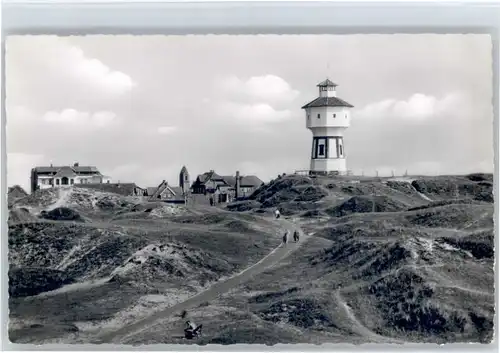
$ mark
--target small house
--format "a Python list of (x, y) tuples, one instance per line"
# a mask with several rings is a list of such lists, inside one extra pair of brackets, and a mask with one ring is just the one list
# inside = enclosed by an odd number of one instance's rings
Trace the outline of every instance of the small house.
[(168, 185), (167, 181), (163, 180), (159, 186), (155, 188), (147, 188), (148, 198), (149, 201), (160, 201), (168, 203), (180, 203), (184, 204), (186, 201), (186, 196), (183, 191), (182, 187), (178, 186), (178, 187)]

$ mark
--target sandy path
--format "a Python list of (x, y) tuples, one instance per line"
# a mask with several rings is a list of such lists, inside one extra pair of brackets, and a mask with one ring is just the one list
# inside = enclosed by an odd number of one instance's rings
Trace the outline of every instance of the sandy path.
[(66, 206), (70, 197), (72, 193), (72, 188), (66, 187), (62, 187), (58, 189), (58, 199), (52, 204), (46, 208), (46, 211), (50, 211), (56, 208)]
[(356, 332), (363, 337), (368, 339), (374, 343), (405, 343), (399, 340), (379, 335), (373, 332), (359, 322), (349, 306), (342, 297), (340, 291), (336, 290), (334, 295), (336, 300), (339, 305), (344, 311), (348, 319), (354, 324), (352, 328)]
[(297, 243), (290, 242), (284, 246), (281, 244), (273, 250), (266, 256), (258, 262), (239, 273), (224, 281), (216, 283), (209, 288), (178, 304), (160, 311), (156, 312), (151, 315), (132, 324), (115, 331), (102, 334), (98, 338), (98, 343), (120, 343), (126, 337), (146, 329), (160, 320), (164, 319), (169, 316), (179, 313), (190, 308), (195, 307), (205, 302), (216, 299), (220, 295), (240, 285), (254, 276), (273, 266), (278, 262), (300, 247), (308, 237), (295, 225), (291, 222), (282, 218), (279, 222), (288, 230), (292, 233), (296, 228), (300, 233), (301, 237), (301, 241)]

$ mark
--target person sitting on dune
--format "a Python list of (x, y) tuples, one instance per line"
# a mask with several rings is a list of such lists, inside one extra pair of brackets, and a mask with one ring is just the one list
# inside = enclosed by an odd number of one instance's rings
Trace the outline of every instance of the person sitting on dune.
[(196, 325), (192, 322), (191, 321), (187, 321), (186, 324), (186, 330), (194, 330), (196, 329)]
[(202, 325), (197, 326), (192, 322), (187, 320), (186, 325), (187, 326), (184, 330), (185, 334), (185, 337), (189, 339), (193, 338), (193, 337), (201, 334)]

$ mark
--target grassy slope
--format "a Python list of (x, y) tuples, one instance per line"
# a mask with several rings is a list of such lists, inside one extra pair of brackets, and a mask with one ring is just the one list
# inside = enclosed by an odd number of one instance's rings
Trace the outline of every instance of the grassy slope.
[[(290, 176), (270, 183), (256, 192), (251, 199), (229, 207), (236, 211), (250, 208), (250, 212), (268, 212), (277, 207), (300, 223), (306, 232), (315, 232), (315, 237), (304, 248), (274, 268), (210, 305), (211, 312), (231, 312), (248, 319), (243, 326), (240, 322), (231, 325), (224, 315), (205, 320), (210, 336), (199, 342), (254, 342), (247, 331), (267, 332), (258, 343), (289, 342), (389, 342), (393, 341), (436, 342), (488, 342), (492, 337), (494, 307), (493, 206), (484, 179), (474, 181), (467, 177), (422, 178), (416, 183), (382, 180), (357, 183), (341, 178), (322, 178), (314, 180), (304, 177)], [(191, 313), (197, 320), (203, 320), (208, 309), (201, 307)], [(174, 330), (174, 323), (166, 324), (167, 331)], [(155, 332), (148, 332), (149, 339), (154, 341)], [(219, 324), (226, 328), (217, 331)]]
[[(188, 311), (186, 318), (170, 317), (145, 331), (130, 336), (125, 343), (219, 343), (288, 343), (425, 341), (432, 342), (473, 341), (487, 342), (491, 339), (494, 310), (493, 236), (491, 176), (420, 178), (413, 182), (381, 179), (319, 178), (313, 180), (304, 177), (290, 176), (266, 184), (249, 199), (229, 206), (230, 213), (221, 211), (201, 214), (195, 211), (162, 217), (152, 217), (149, 204), (95, 212), (81, 210), (82, 214), (92, 219), (96, 227), (114, 229), (151, 244), (165, 238), (206, 253), (236, 269), (255, 262), (276, 244), (276, 238), (262, 233), (277, 234), (271, 223), (256, 219), (255, 215), (270, 214), (277, 207), (301, 224), (306, 233), (316, 233), (301, 249), (272, 268), (216, 300)], [(147, 280), (140, 275), (116, 288), (114, 282), (93, 290), (76, 294), (65, 302), (70, 312), (88, 312), (90, 316), (95, 308), (109, 308), (104, 317), (119, 317), (126, 323), (127, 317), (117, 313), (137, 309), (145, 311), (160, 305), (169, 288), (165, 284), (165, 274), (161, 273), (162, 280)], [(58, 338), (64, 330), (68, 341), (86, 343), (93, 335), (88, 327), (95, 319), (89, 319), (77, 335), (71, 332), (75, 330), (66, 314), (52, 330)], [(182, 329), (185, 318), (204, 325), (204, 337), (195, 341), (182, 340)], [(22, 318), (56, 317), (57, 300), (53, 299), (54, 311), (36, 315), (23, 313)], [(31, 337), (46, 337), (43, 328), (35, 327), (29, 330)], [(193, 273), (193, 285), (210, 275), (209, 268), (205, 274)], [(51, 305), (33, 297), (34, 303), (29, 308)], [(83, 307), (95, 297), (100, 298), (99, 306)], [(118, 288), (127, 295), (108, 296)], [(17, 336), (26, 337), (26, 331), (16, 330)], [(172, 285), (179, 290), (186, 281)], [(207, 261), (197, 264), (207, 268)], [(145, 282), (152, 285), (133, 286)], [(71, 309), (77, 305), (84, 309)]]
[[(142, 206), (137, 200), (129, 200), (109, 194), (82, 195), (78, 189), (70, 195), (65, 195), (64, 205), (85, 216), (88, 221), (81, 223), (37, 219), (33, 211), (28, 223), (11, 224), (9, 231), (9, 258), (11, 266), (11, 296), (9, 301), (11, 322), (10, 337), (14, 342), (69, 341), (90, 338), (99, 327), (119, 326), (135, 317), (171, 304), (194, 293), (212, 282), (237, 272), (260, 259), (279, 243), (281, 231), (271, 224), (259, 224), (253, 216), (224, 213), (216, 217), (202, 217), (187, 210), (182, 211), (160, 204)], [(53, 289), (65, 284), (71, 284), (53, 292), (27, 296), (38, 292), (33, 287), (33, 273), (40, 275), (38, 291), (45, 291), (51, 284)], [(58, 201), (59, 195), (38, 195), (44, 202), (41, 208), (46, 208)], [(17, 203), (17, 207), (37, 207), (35, 197)], [(45, 273), (49, 268), (65, 278), (57, 283)], [(89, 197), (95, 197), (92, 202), (88, 202)], [(128, 217), (116, 217), (125, 213)]]

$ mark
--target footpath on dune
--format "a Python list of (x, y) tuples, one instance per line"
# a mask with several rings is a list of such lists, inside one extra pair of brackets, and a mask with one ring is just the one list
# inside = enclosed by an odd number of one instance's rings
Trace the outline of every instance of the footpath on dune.
[(382, 336), (375, 333), (370, 330), (365, 326), (359, 322), (349, 306), (342, 297), (340, 291), (334, 291), (334, 295), (340, 308), (344, 311), (346, 315), (354, 326), (353, 330), (362, 336), (362, 337), (371, 339), (373, 341), (370, 343), (397, 343), (401, 344), (406, 342), (398, 339), (387, 337)]
[(226, 280), (216, 283), (204, 291), (200, 292), (186, 300), (166, 309), (156, 312), (151, 315), (132, 324), (117, 330), (100, 335), (97, 343), (119, 343), (122, 338), (146, 329), (157, 321), (214, 299), (223, 294), (240, 285), (254, 276), (270, 268), (297, 249), (305, 242), (308, 238), (298, 226), (285, 219), (278, 221), (292, 234), (294, 230), (298, 230), (301, 236), (301, 241), (297, 243), (290, 242), (285, 245), (281, 244), (258, 262)]

